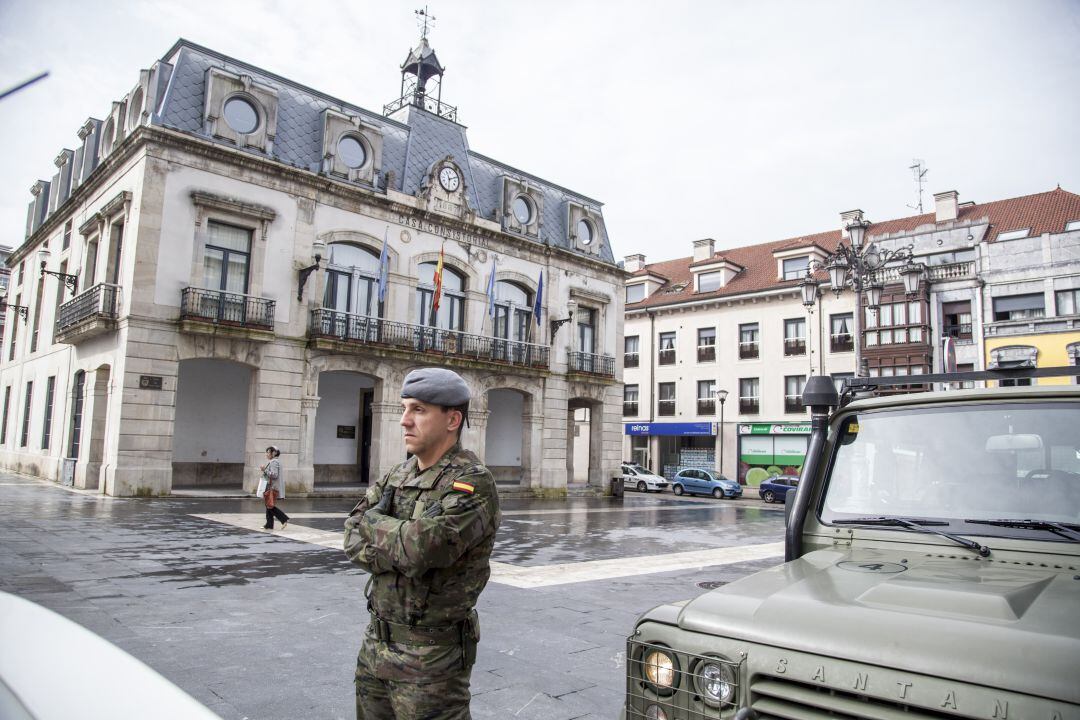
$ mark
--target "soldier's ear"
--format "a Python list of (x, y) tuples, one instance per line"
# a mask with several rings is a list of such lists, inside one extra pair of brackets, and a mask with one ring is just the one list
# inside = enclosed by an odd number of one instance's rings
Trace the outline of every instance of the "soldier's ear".
[(464, 421), (464, 414), (459, 408), (451, 408), (448, 412), (456, 414), (457, 418), (456, 423), (452, 417), (450, 423), (449, 430), (454, 431), (460, 430)]

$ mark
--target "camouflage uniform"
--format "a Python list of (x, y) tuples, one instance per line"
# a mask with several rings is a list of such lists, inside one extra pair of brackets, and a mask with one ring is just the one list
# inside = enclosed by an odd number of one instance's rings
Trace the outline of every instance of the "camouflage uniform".
[[(500, 520), (499, 501), (492, 476), (476, 455), (455, 444), (435, 465), (419, 473), (416, 457), (395, 467), (382, 481), (372, 486), (346, 519), (344, 548), (349, 558), (372, 574), (366, 590), (371, 616), (357, 660), (356, 683), (357, 719), (364, 720), (403, 718), (469, 718), (469, 679), (480, 634), (475, 604), (490, 575), (489, 559)], [(394, 493), (385, 514), (363, 513), (379, 504), (388, 488)]]

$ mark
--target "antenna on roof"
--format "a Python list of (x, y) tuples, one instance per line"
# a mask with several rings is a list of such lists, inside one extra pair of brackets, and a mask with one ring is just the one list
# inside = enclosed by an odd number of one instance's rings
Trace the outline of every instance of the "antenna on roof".
[(428, 35), (429, 30), (433, 28), (437, 18), (431, 15), (427, 5), (422, 8), (415, 11), (417, 18), (417, 23), (421, 30), (422, 34), (422, 39), (426, 39)]
[(907, 205), (907, 207), (918, 210), (920, 215), (924, 213), (923, 198), (923, 188), (925, 175), (929, 172), (923, 167), (924, 161), (920, 159), (913, 159), (913, 165), (908, 168), (912, 170), (917, 189), (917, 205)]

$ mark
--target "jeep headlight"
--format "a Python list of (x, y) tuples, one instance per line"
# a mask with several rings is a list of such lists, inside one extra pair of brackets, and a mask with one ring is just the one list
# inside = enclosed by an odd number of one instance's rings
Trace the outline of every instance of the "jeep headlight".
[(733, 702), (737, 686), (737, 680), (735, 671), (731, 664), (718, 658), (705, 658), (698, 666), (694, 675), (694, 682), (698, 693), (711, 705), (724, 705)]
[(676, 677), (676, 669), (674, 657), (669, 653), (663, 650), (655, 648), (650, 648), (645, 653), (643, 660), (645, 679), (659, 691), (668, 690), (674, 688)]

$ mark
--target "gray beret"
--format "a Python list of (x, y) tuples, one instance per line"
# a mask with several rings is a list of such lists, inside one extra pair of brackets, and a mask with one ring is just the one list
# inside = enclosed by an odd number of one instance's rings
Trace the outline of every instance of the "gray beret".
[(401, 398), (412, 398), (428, 403), (448, 407), (460, 406), (470, 401), (470, 392), (464, 380), (456, 372), (443, 368), (422, 368), (409, 373), (402, 384)]

